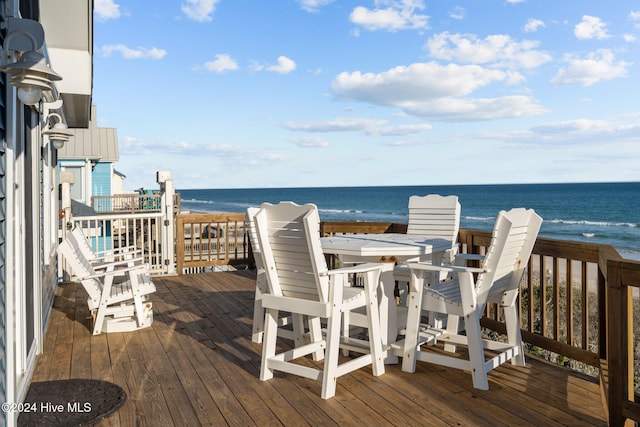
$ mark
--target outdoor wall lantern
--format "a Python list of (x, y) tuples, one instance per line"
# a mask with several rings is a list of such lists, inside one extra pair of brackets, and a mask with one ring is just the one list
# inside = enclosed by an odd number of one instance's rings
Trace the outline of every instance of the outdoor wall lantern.
[[(58, 150), (64, 147), (65, 142), (69, 141), (73, 133), (69, 131), (66, 125), (62, 120), (62, 118), (59, 114), (55, 113), (50, 113), (45, 121), (47, 124), (47, 129), (41, 132), (48, 136), (54, 148)], [(51, 119), (56, 119), (58, 120), (52, 127), (49, 123)]]
[[(12, 21), (30, 21), (12, 31), (9, 27), (9, 33), (5, 39), (3, 45), (2, 57), (0, 61), (0, 70), (10, 76), (10, 84), (18, 89), (18, 97), (24, 105), (36, 105), (42, 98), (42, 91), (47, 90), (52, 90), (52, 82), (62, 80), (62, 77), (52, 70), (47, 64), (43, 55), (36, 50), (40, 47), (35, 37), (27, 28), (34, 29), (38, 32), (43, 32), (41, 25), (35, 21), (23, 19)], [(30, 42), (30, 51), (28, 45), (25, 40)]]

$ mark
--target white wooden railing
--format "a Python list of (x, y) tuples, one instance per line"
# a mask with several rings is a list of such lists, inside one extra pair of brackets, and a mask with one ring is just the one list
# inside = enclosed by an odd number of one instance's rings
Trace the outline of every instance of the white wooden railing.
[(116, 214), (76, 217), (72, 219), (74, 226), (80, 227), (92, 246), (95, 252), (99, 255), (109, 250), (128, 247), (140, 250), (152, 274), (166, 274), (168, 263), (174, 264), (174, 259), (165, 261), (163, 257), (162, 248), (163, 217), (162, 213), (138, 213), (136, 214)]

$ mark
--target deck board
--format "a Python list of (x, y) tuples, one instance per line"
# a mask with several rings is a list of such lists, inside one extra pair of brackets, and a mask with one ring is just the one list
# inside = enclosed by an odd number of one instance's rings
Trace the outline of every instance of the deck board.
[[(158, 290), (153, 296), (154, 322), (151, 328), (129, 333), (91, 334), (91, 321), (83, 288), (77, 284), (62, 284), (57, 291), (44, 342), (44, 353), (38, 356), (33, 381), (73, 378), (103, 379), (118, 384), (127, 392), (127, 401), (117, 412), (98, 422), (97, 426), (256, 425), (471, 425), (475, 426), (550, 425), (607, 425), (598, 385), (566, 370), (528, 356), (525, 368), (504, 364), (489, 374), (490, 391), (473, 390), (470, 374), (464, 372), (418, 362), (415, 374), (402, 372), (399, 365), (387, 365), (385, 375), (373, 377), (369, 366), (338, 379), (336, 397), (325, 401), (320, 398), (320, 382), (279, 373), (270, 381), (263, 382), (258, 379), (261, 346), (250, 341), (255, 279), (253, 271), (231, 273), (215, 273), (153, 278)], [(304, 362), (314, 367), (319, 364), (310, 360)]]

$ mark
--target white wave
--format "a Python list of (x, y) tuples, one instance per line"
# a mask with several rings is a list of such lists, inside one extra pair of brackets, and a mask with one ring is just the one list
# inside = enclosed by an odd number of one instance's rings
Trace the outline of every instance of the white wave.
[(495, 220), (495, 217), (490, 217), (472, 216), (464, 216), (463, 218), (467, 220), (482, 221), (490, 221)]
[(212, 204), (215, 202), (207, 200), (191, 199), (184, 199), (180, 202), (185, 203), (204, 204)]
[(582, 236), (589, 238), (591, 238), (595, 237), (595, 233), (591, 233), (585, 232), (586, 233), (582, 233)]
[(603, 226), (604, 227), (626, 227), (635, 228), (639, 225), (634, 223), (618, 222), (595, 221), (581, 220), (570, 220), (556, 219), (552, 219), (547, 222), (558, 224), (575, 225)]
[(361, 211), (346, 210), (338, 209), (319, 209), (320, 212), (331, 213), (361, 213)]

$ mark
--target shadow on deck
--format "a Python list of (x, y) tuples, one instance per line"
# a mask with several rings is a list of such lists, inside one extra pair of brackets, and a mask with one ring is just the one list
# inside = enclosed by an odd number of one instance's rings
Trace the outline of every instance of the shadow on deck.
[(489, 374), (490, 391), (473, 390), (470, 374), (419, 362), (415, 374), (402, 373), (399, 365), (388, 365), (385, 375), (373, 378), (368, 367), (338, 379), (336, 398), (325, 401), (320, 398), (320, 382), (278, 373), (274, 379), (263, 383), (258, 379), (261, 346), (250, 341), (255, 283), (255, 274), (249, 271), (230, 273), (216, 273), (154, 278), (158, 291), (153, 296), (154, 322), (152, 327), (138, 332), (90, 335), (91, 321), (83, 288), (77, 284), (64, 284), (59, 287), (49, 322), (43, 354), (39, 356), (33, 381), (79, 378), (107, 380), (120, 386), (127, 392), (127, 400), (119, 410), (96, 424), (100, 426), (221, 425), (454, 425), (492, 426), (533, 425), (607, 425), (598, 385), (561, 368), (529, 357), (526, 367), (501, 366)]

